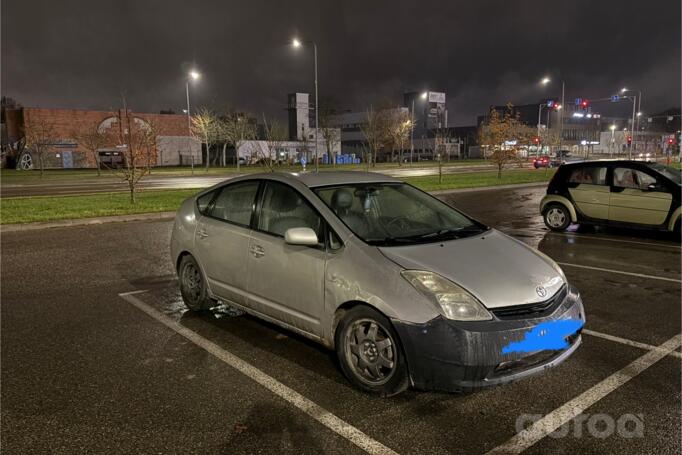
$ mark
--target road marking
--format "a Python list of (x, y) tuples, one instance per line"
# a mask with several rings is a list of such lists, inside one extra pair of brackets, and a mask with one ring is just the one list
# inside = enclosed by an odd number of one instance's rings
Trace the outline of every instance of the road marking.
[[(587, 329), (583, 329), (581, 333), (605, 339), (611, 341), (634, 347), (651, 351), (660, 350), (662, 349), (656, 346), (627, 339), (603, 333)], [(682, 358), (682, 353), (676, 351), (672, 351), (667, 354), (678, 358)]]
[(674, 278), (670, 278), (636, 273), (604, 268), (561, 262), (557, 262), (558, 265), (585, 269), (606, 272), (626, 275), (657, 280), (679, 283), (682, 283), (682, 280)]
[(256, 382), (310, 416), (323, 425), (367, 452), (371, 454), (398, 455), (397, 453), (318, 405), (245, 361), (198, 334), (174, 321), (166, 315), (151, 307), (134, 296), (147, 291), (134, 291), (118, 295), (132, 305), (208, 352), (220, 360)]
[(667, 244), (655, 242), (645, 242), (628, 240), (600, 237), (592, 235), (581, 234), (575, 233), (568, 233), (554, 232), (550, 231), (549, 233), (553, 235), (568, 237), (571, 237), (579, 239), (585, 239), (599, 241), (606, 241), (624, 243), (635, 244), (668, 248), (670, 248), (680, 251), (682, 248), (682, 246), (678, 246), (673, 244)]
[(546, 415), (526, 429), (518, 433), (505, 443), (491, 450), (487, 454), (519, 454), (559, 428), (563, 425), (582, 413), (588, 408), (638, 375), (681, 346), (682, 335), (678, 334), (653, 350), (648, 352), (570, 401)]

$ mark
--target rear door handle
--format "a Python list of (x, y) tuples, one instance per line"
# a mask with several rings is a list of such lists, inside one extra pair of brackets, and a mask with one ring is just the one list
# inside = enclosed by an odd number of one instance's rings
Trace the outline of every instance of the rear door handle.
[(257, 258), (259, 258), (265, 255), (264, 249), (259, 245), (253, 245), (250, 249), (251, 254)]
[(205, 230), (201, 229), (200, 231), (199, 229), (198, 236), (202, 239), (204, 239), (208, 237), (209, 236), (207, 232)]

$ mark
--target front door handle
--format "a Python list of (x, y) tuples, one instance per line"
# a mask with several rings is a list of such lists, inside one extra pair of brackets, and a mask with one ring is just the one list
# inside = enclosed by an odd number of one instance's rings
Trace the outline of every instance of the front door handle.
[(263, 248), (259, 245), (253, 245), (250, 249), (251, 254), (255, 257), (259, 258), (265, 255), (265, 252)]
[(204, 239), (208, 237), (209, 236), (207, 232), (205, 230), (201, 229), (202, 230), (199, 230), (197, 235), (202, 239)]

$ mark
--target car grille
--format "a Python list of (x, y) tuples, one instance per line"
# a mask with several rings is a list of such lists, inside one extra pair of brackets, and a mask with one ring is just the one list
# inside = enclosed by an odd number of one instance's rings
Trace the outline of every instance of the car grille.
[(490, 311), (498, 318), (504, 320), (522, 319), (531, 318), (539, 318), (551, 314), (564, 300), (567, 294), (567, 288), (565, 284), (563, 287), (548, 300), (541, 302), (530, 304), (519, 305), (493, 309)]

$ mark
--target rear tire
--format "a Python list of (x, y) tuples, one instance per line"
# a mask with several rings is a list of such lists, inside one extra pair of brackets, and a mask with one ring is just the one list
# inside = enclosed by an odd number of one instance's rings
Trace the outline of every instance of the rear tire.
[(543, 219), (545, 224), (550, 230), (557, 231), (564, 231), (571, 223), (571, 215), (567, 208), (563, 204), (553, 203), (546, 206), (543, 212)]
[(352, 384), (363, 391), (384, 397), (395, 395), (405, 390), (409, 384), (409, 378), (407, 364), (401, 343), (396, 332), (388, 319), (375, 310), (365, 306), (356, 306), (347, 312), (339, 323), (335, 335), (336, 350), (342, 371)]
[(206, 281), (200, 268), (194, 257), (188, 254), (181, 259), (178, 269), (179, 284), (182, 297), (185, 304), (191, 311), (204, 311), (209, 309), (216, 304), (208, 295)]

